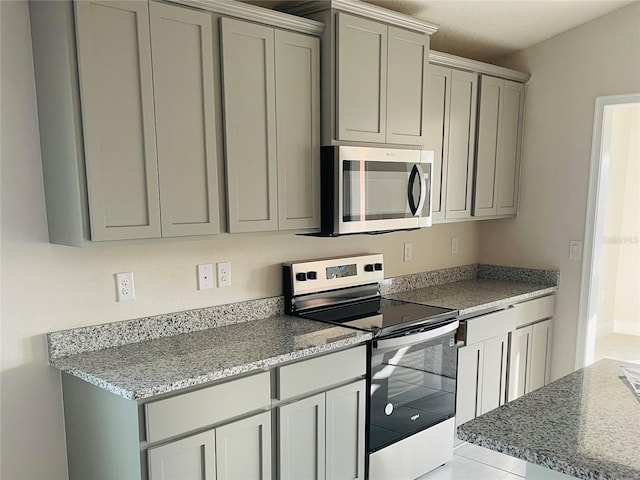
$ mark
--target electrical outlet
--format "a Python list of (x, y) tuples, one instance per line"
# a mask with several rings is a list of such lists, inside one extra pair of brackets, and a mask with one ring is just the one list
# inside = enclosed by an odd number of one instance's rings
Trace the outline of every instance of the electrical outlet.
[(457, 237), (451, 237), (451, 255), (455, 255), (458, 254), (459, 240), (459, 238)]
[(124, 301), (135, 300), (135, 290), (133, 276), (133, 272), (123, 272), (121, 273), (116, 273), (117, 302), (120, 302)]
[(212, 264), (197, 264), (198, 278), (198, 290), (211, 289), (214, 287), (213, 280), (213, 275)]
[(412, 260), (413, 254), (413, 243), (409, 242), (405, 243), (404, 244), (404, 251), (403, 260), (404, 262), (408, 262)]
[(219, 287), (231, 286), (231, 262), (220, 262), (216, 264), (217, 270), (217, 282)]

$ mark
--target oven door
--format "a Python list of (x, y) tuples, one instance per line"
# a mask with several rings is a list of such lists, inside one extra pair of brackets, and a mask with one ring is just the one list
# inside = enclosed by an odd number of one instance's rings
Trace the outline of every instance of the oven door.
[(457, 357), (455, 338), (458, 320), (427, 331), (381, 339), (373, 342), (371, 361), (371, 378), (369, 428), (369, 453), (373, 453), (385, 447), (455, 416), (455, 405)]
[(337, 204), (339, 209), (338, 225), (339, 233), (347, 233), (406, 229), (431, 226), (431, 182), (432, 152), (411, 150), (360, 148), (356, 147), (339, 147), (339, 162), (337, 166), (339, 197)]

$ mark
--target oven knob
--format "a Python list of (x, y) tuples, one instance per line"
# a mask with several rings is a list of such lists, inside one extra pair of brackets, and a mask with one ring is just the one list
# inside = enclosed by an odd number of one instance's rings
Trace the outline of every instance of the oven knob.
[(315, 271), (311, 271), (307, 272), (307, 279), (312, 280), (316, 280), (317, 278), (317, 272)]
[(296, 274), (296, 280), (301, 281), (305, 281), (307, 280), (307, 276), (306, 273), (302, 272), (300, 272)]
[(393, 413), (394, 407), (392, 403), (387, 403), (384, 410), (386, 415), (389, 416)]
[(375, 263), (374, 268), (377, 271), (381, 271), (383, 270), (383, 266), (382, 263)]
[(364, 270), (367, 272), (373, 272), (374, 270), (374, 265), (372, 264), (367, 264), (364, 266)]

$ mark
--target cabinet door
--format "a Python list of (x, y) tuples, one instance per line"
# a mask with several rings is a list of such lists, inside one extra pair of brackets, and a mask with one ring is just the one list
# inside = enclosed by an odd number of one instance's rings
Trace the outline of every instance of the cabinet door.
[(263, 480), (271, 478), (271, 415), (269, 411), (261, 414), (220, 427), (215, 429), (216, 445), (217, 480), (248, 479), (258, 479)]
[(457, 390), (456, 397), (456, 426), (464, 423), (476, 417), (480, 412), (481, 391), (483, 379), (483, 367), (484, 355), (483, 342), (458, 348)]
[(386, 131), (387, 53), (387, 26), (377, 22), (338, 12), (336, 20), (337, 24), (337, 46), (336, 51), (337, 75), (336, 88), (337, 102), (337, 139), (347, 140), (384, 143)]
[(160, 237), (160, 220), (150, 41), (148, 3), (144, 1), (80, 1), (75, 3), (79, 74), (84, 133), (86, 169), (92, 241)]
[(477, 86), (477, 75), (473, 73), (452, 70), (451, 83), (451, 90), (447, 169), (447, 184), (445, 210), (445, 218), (452, 219), (467, 218), (471, 216), (474, 163), (474, 156)]
[(319, 50), (319, 39), (300, 34), (275, 30), (275, 61), (277, 113), (278, 219), (279, 230), (290, 229), (318, 228), (320, 224), (320, 163)]
[(523, 395), (529, 391), (530, 373), (529, 360), (531, 343), (531, 327), (524, 327), (516, 330), (510, 333), (509, 350), (508, 394), (506, 400), (511, 401)]
[(447, 187), (447, 168), (450, 108), (451, 69), (435, 65), (429, 65), (425, 103), (427, 108), (425, 119), (426, 135), (424, 144), (425, 149), (434, 151), (432, 198), (432, 212), (433, 220), (441, 220), (445, 218), (445, 202)]
[(169, 5), (150, 2), (153, 61), (153, 80), (154, 86), (162, 227), (162, 236), (175, 236), (219, 233), (215, 113), (216, 104), (214, 88), (214, 58), (211, 14)]
[(426, 140), (426, 118), (427, 112), (426, 91), (429, 48), (429, 35), (409, 31), (394, 27), (388, 27), (387, 92), (386, 143), (397, 144), (418, 145), (423, 146)]
[(500, 133), (499, 156), (496, 187), (497, 191), (496, 198), (497, 215), (517, 214), (520, 159), (522, 135), (524, 100), (524, 85), (520, 83), (505, 81), (502, 93), (502, 103), (500, 123)]
[(497, 212), (495, 194), (496, 176), (498, 157), (498, 147), (500, 143), (500, 126), (501, 94), (504, 84), (504, 80), (486, 76), (481, 76), (478, 120), (478, 128), (475, 185), (474, 204), (474, 216), (495, 216)]
[(528, 391), (532, 391), (549, 383), (550, 371), (551, 345), (553, 325), (553, 321), (550, 319), (532, 325), (532, 338), (530, 352), (530, 379)]
[(364, 479), (364, 460), (365, 412), (366, 382), (363, 380), (326, 392), (326, 479)]
[(222, 17), (221, 22), (223, 94), (224, 102), (227, 190), (228, 200), (228, 227), (230, 232), (271, 231), (278, 229), (277, 206), (276, 126), (274, 60), (274, 32), (272, 28)]
[(158, 447), (150, 448), (148, 452), (149, 480), (215, 480), (215, 439), (213, 430), (169, 443)]
[(323, 393), (284, 406), (279, 408), (279, 478), (283, 480), (316, 479), (325, 479), (325, 394)]
[(483, 414), (504, 404), (506, 396), (507, 360), (507, 354), (508, 334), (504, 334), (484, 341), (484, 352), (483, 375), (481, 403), (478, 414)]

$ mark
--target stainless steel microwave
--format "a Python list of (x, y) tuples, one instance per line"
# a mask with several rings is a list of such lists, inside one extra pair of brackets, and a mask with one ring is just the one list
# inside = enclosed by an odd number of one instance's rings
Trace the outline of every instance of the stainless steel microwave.
[(432, 151), (348, 146), (322, 146), (321, 161), (321, 229), (323, 234), (334, 235), (414, 229), (431, 226), (432, 220), (431, 210), (432, 172), (434, 155)]

